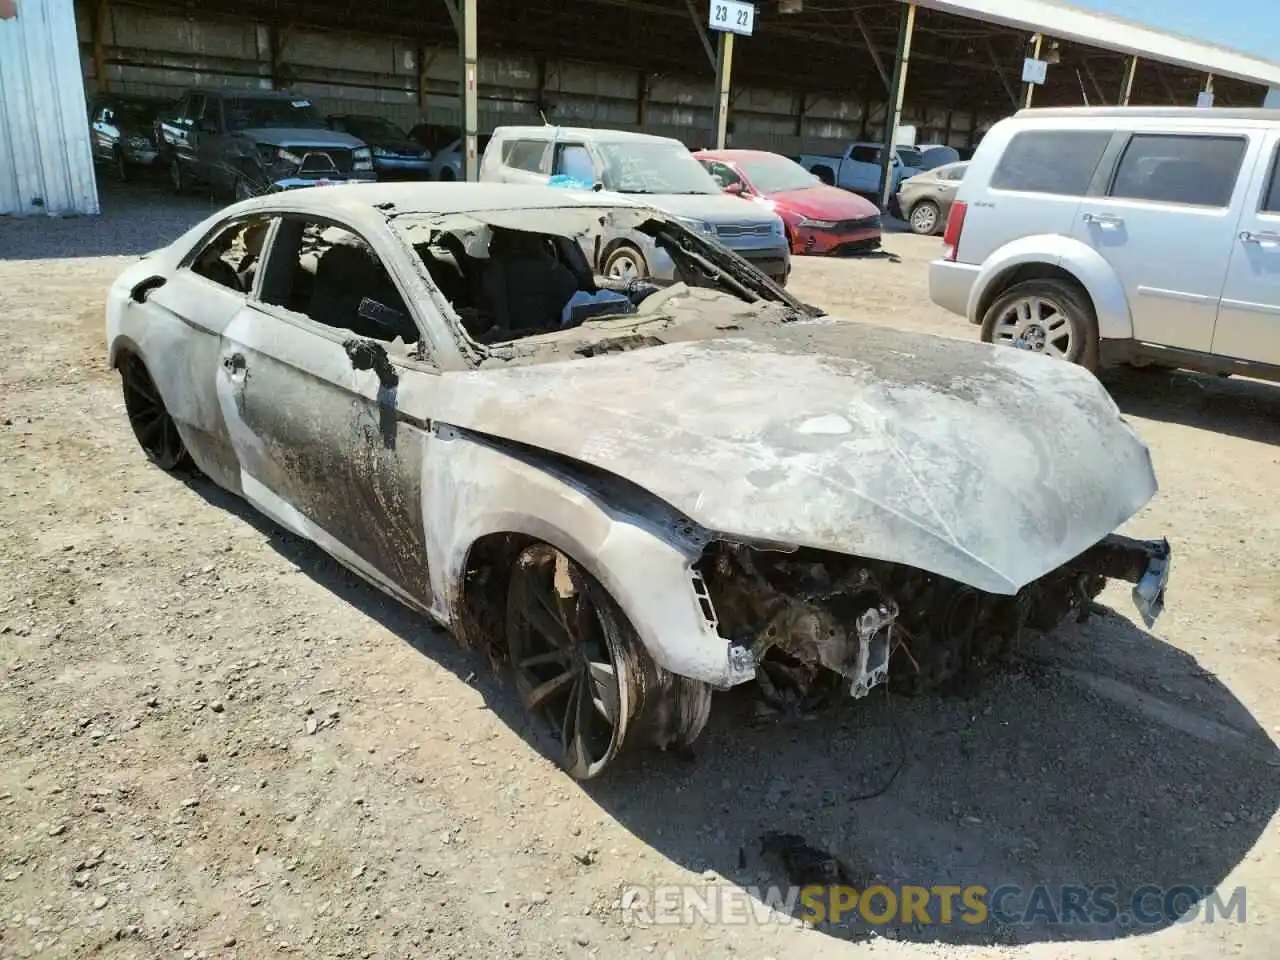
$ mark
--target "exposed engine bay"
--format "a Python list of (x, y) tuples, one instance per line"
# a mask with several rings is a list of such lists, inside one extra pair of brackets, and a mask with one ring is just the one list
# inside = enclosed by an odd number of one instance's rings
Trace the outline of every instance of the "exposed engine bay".
[(1008, 596), (993, 594), (912, 567), (807, 549), (784, 552), (719, 541), (711, 545), (697, 566), (721, 633), (752, 664), (767, 704), (786, 712), (815, 710), (842, 693), (860, 698), (885, 681), (896, 691), (915, 694), (938, 689), (1018, 651), (1028, 631), (1048, 632), (1072, 615), (1083, 623), (1095, 610), (1094, 600), (1111, 578), (1135, 583), (1134, 600), (1148, 626), (1161, 611), (1170, 550), (1166, 541), (1140, 541), (1112, 534), (1079, 557)]

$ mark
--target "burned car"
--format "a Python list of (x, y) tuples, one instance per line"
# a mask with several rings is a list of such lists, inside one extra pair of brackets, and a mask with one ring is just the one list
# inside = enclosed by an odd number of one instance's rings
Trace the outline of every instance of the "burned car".
[[(753, 681), (774, 708), (810, 708), (890, 682), (924, 691), (1015, 649), (1024, 635), (1088, 613), (1108, 577), (1128, 581), (1147, 624), (1161, 611), (1171, 556), (1166, 541), (1136, 541), (1115, 533), (1157, 490), (1148, 449), (1091, 373), (1035, 355), (834, 319), (799, 301), (730, 251), (642, 203), (536, 187), (478, 184), (377, 185), (285, 192), (232, 205), (125, 270), (110, 289), (107, 319), (110, 364), (121, 373), (125, 410), (142, 449), (162, 469), (193, 467), (510, 670), (552, 753), (575, 778), (598, 775), (625, 745), (688, 746), (706, 724), (714, 691)], [(672, 282), (612, 281), (592, 274), (579, 240), (603, 229), (642, 229), (678, 264)]]

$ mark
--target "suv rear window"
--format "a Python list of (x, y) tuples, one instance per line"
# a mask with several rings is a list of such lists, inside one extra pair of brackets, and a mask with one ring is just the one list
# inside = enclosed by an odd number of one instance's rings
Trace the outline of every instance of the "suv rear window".
[(1013, 136), (992, 177), (990, 186), (994, 189), (1073, 196), (1084, 196), (1112, 136), (1111, 131), (1024, 131)]
[(1228, 206), (1242, 163), (1247, 144), (1244, 137), (1229, 137), (1134, 134), (1121, 160), (1109, 196), (1120, 198), (1219, 207)]

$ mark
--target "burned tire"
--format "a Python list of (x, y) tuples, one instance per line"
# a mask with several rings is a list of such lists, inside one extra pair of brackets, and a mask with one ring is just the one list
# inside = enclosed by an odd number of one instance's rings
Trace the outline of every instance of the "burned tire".
[(1099, 347), (1096, 312), (1088, 296), (1076, 283), (1058, 279), (1033, 279), (1014, 284), (997, 297), (985, 313), (982, 324), (982, 338), (985, 342), (1021, 348), (1076, 363), (1092, 371), (1097, 368)]
[(589, 780), (604, 771), (626, 745), (647, 741), (658, 746), (687, 745), (700, 733), (710, 709), (710, 688), (670, 674), (655, 665), (629, 622), (604, 588), (565, 553), (544, 544), (533, 544), (520, 552), (510, 573), (506, 603), (507, 652), (522, 702), (533, 718), (540, 747), (576, 779)]
[(123, 397), (130, 425), (139, 444), (149, 459), (163, 470), (170, 471), (190, 465), (190, 458), (175, 423), (165, 407), (162, 397), (142, 360), (135, 353), (127, 352), (121, 355), (118, 365), (122, 380)]
[(601, 271), (607, 277), (630, 280), (647, 278), (649, 274), (649, 267), (643, 254), (636, 248), (628, 244), (622, 244), (613, 250), (606, 258)]

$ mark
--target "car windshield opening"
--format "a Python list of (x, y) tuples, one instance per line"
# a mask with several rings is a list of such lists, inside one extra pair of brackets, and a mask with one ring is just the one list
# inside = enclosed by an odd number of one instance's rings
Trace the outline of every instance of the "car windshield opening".
[(406, 141), (410, 139), (408, 133), (392, 122), (383, 118), (373, 117), (348, 117), (343, 120), (347, 131), (362, 139), (392, 141)]
[(228, 129), (233, 131), (260, 127), (305, 128), (325, 128), (326, 124), (313, 107), (310, 101), (305, 99), (255, 98), (240, 97), (228, 99), (225, 103), (225, 115)]
[(757, 191), (767, 194), (799, 190), (817, 186), (822, 183), (817, 177), (793, 161), (781, 156), (773, 157), (754, 157), (741, 160), (739, 164)]
[(621, 193), (642, 194), (717, 194), (721, 192), (719, 185), (694, 156), (678, 143), (634, 141), (600, 143), (597, 148), (604, 162), (602, 180), (606, 189)]

